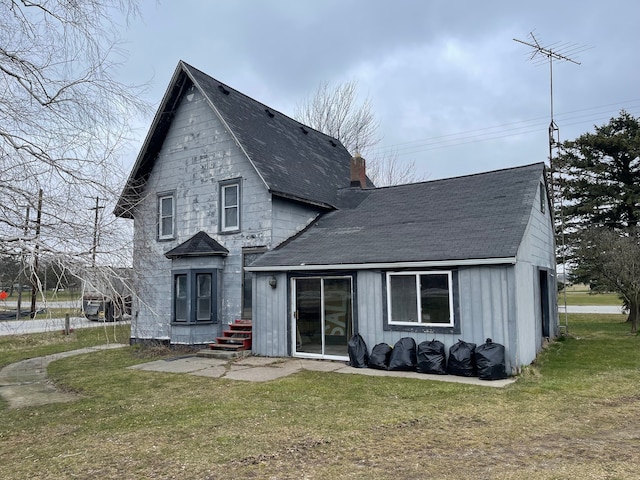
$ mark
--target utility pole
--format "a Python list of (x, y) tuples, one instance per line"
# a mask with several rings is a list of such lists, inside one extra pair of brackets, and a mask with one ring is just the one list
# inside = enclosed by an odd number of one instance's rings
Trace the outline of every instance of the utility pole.
[[(560, 144), (559, 133), (559, 128), (554, 119), (553, 74), (553, 61), (563, 61), (580, 65), (580, 63), (569, 56), (579, 53), (587, 48), (585, 47), (568, 43), (543, 46), (539, 43), (533, 32), (529, 32), (530, 41), (525, 41), (513, 38), (513, 40), (532, 48), (530, 60), (538, 60), (542, 63), (548, 61), (549, 65), (550, 83), (550, 122), (548, 131), (549, 149), (549, 179), (551, 194), (552, 210), (551, 215), (552, 221), (555, 225), (556, 195), (559, 200), (560, 225), (558, 227), (561, 238), (563, 272), (566, 280), (565, 243), (562, 197), (561, 193), (556, 194), (555, 179), (555, 168), (553, 155), (554, 149), (559, 149)], [(565, 309), (564, 320), (564, 326), (565, 332), (568, 332), (568, 318), (567, 309), (566, 288), (564, 288), (564, 305)]]
[(39, 240), (41, 225), (42, 211), (43, 191), (41, 188), (39, 191), (36, 224), (34, 255), (34, 261), (31, 273), (31, 283), (32, 287), (31, 298), (31, 307), (30, 311), (31, 318), (35, 318), (36, 314), (36, 304), (37, 294), (39, 287), (38, 271), (39, 255)]
[(26, 208), (26, 213), (24, 229), (24, 237), (22, 242), (20, 258), (21, 260), (21, 271), (18, 277), (18, 294), (16, 316), (16, 320), (19, 320), (21, 316), (22, 292), (23, 283), (22, 278), (24, 267), (24, 242), (27, 236), (28, 232), (30, 216), (30, 207), (28, 204)]
[(89, 210), (95, 210), (94, 225), (93, 237), (92, 254), (92, 267), (95, 267), (96, 263), (96, 255), (98, 240), (98, 215), (99, 209), (103, 209), (105, 207), (99, 205), (99, 198), (100, 197), (96, 196), (95, 201), (96, 201), (95, 206)]

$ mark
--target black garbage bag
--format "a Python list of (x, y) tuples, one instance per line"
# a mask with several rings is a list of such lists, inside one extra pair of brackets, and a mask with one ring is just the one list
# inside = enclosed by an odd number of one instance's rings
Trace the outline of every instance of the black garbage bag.
[(449, 356), (447, 368), (447, 372), (450, 374), (460, 376), (471, 377), (476, 375), (476, 368), (474, 356), (476, 345), (477, 344), (465, 342), (463, 340), (459, 340), (456, 344), (452, 345), (449, 350)]
[(360, 334), (355, 334), (349, 339), (348, 345), (349, 365), (356, 368), (366, 368), (369, 360), (369, 356), (366, 344), (364, 340)]
[(387, 343), (381, 343), (374, 346), (371, 352), (369, 359), (368, 367), (371, 368), (385, 370), (388, 368), (391, 353), (392, 349)]
[(446, 367), (446, 361), (445, 346), (442, 342), (435, 340), (421, 342), (417, 347), (417, 357), (416, 370), (421, 373), (443, 375), (447, 374)]
[(485, 380), (497, 380), (507, 378), (505, 355), (505, 346), (494, 342), (489, 337), (484, 344), (477, 347), (475, 351), (475, 360), (479, 378)]
[(414, 339), (410, 337), (403, 337), (395, 343), (390, 356), (388, 370), (393, 371), (411, 371), (415, 370), (416, 362), (416, 344)]

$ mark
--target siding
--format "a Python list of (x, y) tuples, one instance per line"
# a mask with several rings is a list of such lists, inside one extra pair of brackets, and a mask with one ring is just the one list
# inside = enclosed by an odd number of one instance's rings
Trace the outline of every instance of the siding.
[(386, 343), (392, 346), (401, 338), (407, 336), (414, 338), (417, 344), (429, 340), (435, 339), (444, 343), (447, 350), (460, 339), (480, 345), (489, 337), (495, 342), (505, 345), (508, 363), (507, 368), (518, 365), (518, 353), (515, 343), (515, 308), (513, 300), (515, 291), (513, 266), (464, 267), (458, 270), (460, 334), (428, 333), (419, 333), (383, 330), (384, 307), (383, 296), (383, 273), (378, 271), (359, 271), (357, 277), (357, 288), (358, 292), (357, 305), (358, 309), (357, 328), (370, 349), (378, 343)]
[[(271, 248), (302, 229), (317, 216), (317, 210), (301, 204), (271, 197), (262, 180), (217, 115), (197, 89), (191, 87), (185, 93), (177, 109), (145, 188), (145, 196), (134, 211), (134, 268), (139, 299), (136, 306), (137, 319), (132, 326), (132, 338), (170, 340), (175, 343), (204, 343), (212, 341), (225, 325), (241, 317), (242, 273), (242, 249), (249, 247)], [(219, 325), (214, 328), (171, 326), (171, 270), (177, 265), (164, 257), (164, 253), (190, 238), (199, 231), (204, 231), (229, 250), (221, 268)], [(219, 214), (219, 181), (241, 179), (241, 231), (237, 233), (218, 234)], [(174, 192), (176, 213), (175, 238), (169, 241), (157, 241), (157, 195), (163, 192)], [(199, 266), (210, 266), (206, 257), (202, 260), (183, 260)]]
[[(132, 338), (171, 339), (170, 319), (172, 262), (164, 257), (165, 252), (185, 241), (199, 231), (205, 231), (228, 249), (230, 253), (224, 260), (221, 283), (220, 323), (225, 324), (240, 316), (242, 247), (271, 245), (271, 199), (263, 183), (243, 153), (199, 91), (192, 87), (187, 91), (178, 107), (145, 189), (145, 197), (135, 211), (134, 246), (134, 266), (140, 299), (136, 323), (132, 330)], [(238, 234), (218, 235), (219, 212), (218, 207), (219, 189), (218, 181), (241, 178), (242, 207), (241, 216), (242, 231)], [(157, 193), (175, 191), (176, 223), (175, 240), (157, 241)], [(182, 328), (174, 331), (182, 343), (193, 336)], [(217, 332), (210, 330), (207, 341), (213, 340)]]
[[(267, 273), (256, 273), (253, 277), (253, 313), (254, 311), (252, 349), (254, 354), (274, 357), (290, 355), (289, 345), (290, 331), (290, 323), (288, 301), (288, 293), (289, 287), (286, 274), (282, 273), (271, 274)], [(269, 285), (269, 280), (273, 275), (276, 279), (277, 285), (275, 289)]]

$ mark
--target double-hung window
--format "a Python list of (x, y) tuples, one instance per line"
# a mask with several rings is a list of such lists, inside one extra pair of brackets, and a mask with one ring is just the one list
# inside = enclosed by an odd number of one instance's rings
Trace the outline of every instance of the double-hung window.
[(173, 298), (172, 321), (176, 323), (192, 323), (217, 322), (217, 269), (196, 269), (195, 270), (173, 271), (173, 287), (172, 292)]
[(388, 321), (389, 325), (423, 326), (428, 327), (454, 327), (454, 316), (452, 282), (452, 271), (424, 271), (422, 272), (387, 272), (387, 295)]
[(232, 232), (241, 230), (240, 229), (241, 194), (240, 183), (238, 180), (228, 181), (220, 183), (220, 232)]
[(174, 239), (175, 219), (175, 201), (173, 193), (168, 193), (166, 194), (162, 194), (158, 196), (158, 239), (162, 240), (167, 239)]

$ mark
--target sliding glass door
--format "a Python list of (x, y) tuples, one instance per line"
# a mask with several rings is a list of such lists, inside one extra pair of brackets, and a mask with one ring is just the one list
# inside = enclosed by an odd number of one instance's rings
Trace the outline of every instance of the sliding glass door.
[(352, 293), (352, 279), (348, 276), (333, 276), (331, 277), (300, 277), (292, 279), (293, 300), (292, 313), (293, 333), (292, 337), (294, 355), (303, 357), (335, 359), (343, 360), (348, 359), (347, 344), (353, 330)]

